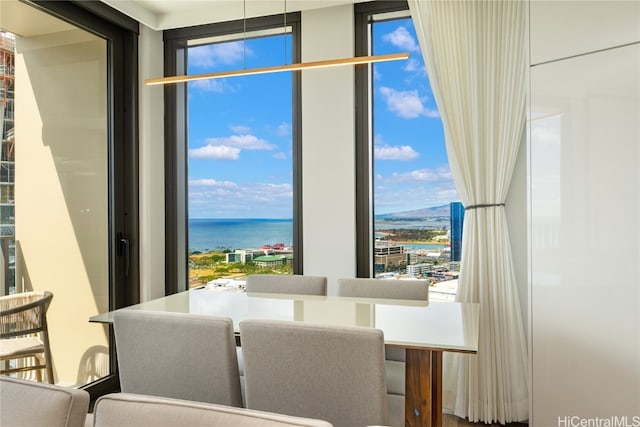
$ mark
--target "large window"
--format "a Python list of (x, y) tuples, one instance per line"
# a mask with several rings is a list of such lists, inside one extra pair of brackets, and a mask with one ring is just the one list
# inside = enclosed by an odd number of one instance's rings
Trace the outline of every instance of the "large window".
[[(295, 104), (297, 97), (297, 73), (285, 72), (189, 82), (184, 92), (176, 91), (176, 106), (184, 102), (186, 108), (182, 115), (177, 111), (178, 128), (182, 127), (178, 140), (184, 143), (180, 164), (176, 168), (185, 167), (185, 171), (175, 178), (185, 190), (183, 214), (176, 213), (177, 227), (184, 227), (184, 252), (169, 255), (186, 266), (183, 274), (176, 265), (176, 289), (205, 285), (242, 287), (247, 273), (289, 274), (300, 271), (299, 235), (296, 231), (298, 206), (296, 193), (298, 144)], [(167, 32), (169, 37), (175, 34), (173, 56), (189, 75), (227, 70), (258, 68), (294, 62), (298, 58), (296, 40), (298, 15), (288, 15), (286, 28), (283, 16), (210, 25), (200, 31), (182, 34)], [(185, 275), (186, 286), (181, 284)]]
[(463, 208), (459, 202), (448, 164), (441, 121), (427, 75), (412, 21), (407, 10), (398, 10), (398, 2), (378, 5), (363, 5), (359, 9), (359, 44), (360, 54), (385, 54), (399, 52), (410, 52), (409, 61), (373, 64), (367, 72), (360, 72), (358, 86), (360, 103), (367, 114), (360, 117), (359, 136), (360, 156), (371, 161), (359, 164), (359, 193), (369, 196), (359, 201), (360, 218), (365, 217), (366, 227), (359, 227), (359, 232), (368, 234), (369, 247), (361, 247), (359, 275), (389, 278), (420, 278), (429, 280), (433, 286), (432, 291), (446, 299), (451, 299), (456, 287), (459, 268)]

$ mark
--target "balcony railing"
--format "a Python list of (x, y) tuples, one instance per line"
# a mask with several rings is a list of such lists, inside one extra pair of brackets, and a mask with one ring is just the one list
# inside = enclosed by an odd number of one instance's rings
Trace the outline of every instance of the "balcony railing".
[(15, 52), (15, 39), (13, 36), (6, 33), (0, 33), (0, 49), (6, 50), (11, 52)]
[(9, 225), (0, 225), (0, 236), (4, 237), (8, 237), (15, 236), (15, 225), (11, 224), (7, 224)]

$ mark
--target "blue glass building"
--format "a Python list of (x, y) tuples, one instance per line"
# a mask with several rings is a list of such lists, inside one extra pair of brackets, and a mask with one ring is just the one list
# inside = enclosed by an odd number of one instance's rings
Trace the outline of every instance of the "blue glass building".
[(462, 239), (464, 218), (464, 207), (461, 202), (452, 202), (450, 205), (450, 230), (451, 252), (451, 261), (459, 262), (461, 258)]

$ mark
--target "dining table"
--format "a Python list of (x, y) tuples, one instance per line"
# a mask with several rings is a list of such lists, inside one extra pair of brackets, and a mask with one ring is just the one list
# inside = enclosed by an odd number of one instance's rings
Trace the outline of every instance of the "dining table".
[[(376, 328), (382, 330), (386, 347), (403, 347), (406, 351), (405, 380), (405, 426), (410, 427), (441, 427), (443, 421), (442, 410), (443, 352), (454, 352), (474, 354), (478, 353), (479, 313), (479, 304), (471, 303), (388, 299), (245, 292), (240, 289), (215, 286), (203, 286), (120, 309), (125, 310), (163, 311), (227, 317), (232, 319), (236, 334), (239, 334), (239, 323), (244, 320), (255, 319), (283, 320)], [(91, 317), (89, 322), (112, 324), (114, 310)]]

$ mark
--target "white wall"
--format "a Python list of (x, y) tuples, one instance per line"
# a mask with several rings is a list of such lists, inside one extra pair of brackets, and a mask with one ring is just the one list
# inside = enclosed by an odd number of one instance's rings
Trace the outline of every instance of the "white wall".
[(530, 20), (531, 61), (530, 78), (530, 148), (531, 238), (530, 329), (532, 393), (531, 398), (531, 420), (535, 426), (582, 425), (596, 418), (629, 417), (614, 425), (639, 425), (640, 414), (640, 143), (640, 2), (548, 2), (532, 1)]
[[(303, 235), (303, 271), (309, 275), (324, 275), (328, 277), (330, 294), (334, 292), (336, 279), (340, 277), (355, 277), (356, 267), (355, 220), (355, 122), (354, 99), (354, 67), (338, 67), (329, 69), (303, 71), (302, 79)], [(302, 61), (309, 61), (354, 56), (354, 21), (352, 5), (302, 12)]]
[(140, 24), (139, 45), (139, 155), (140, 159), (139, 180), (140, 240), (140, 297), (142, 302), (163, 296), (165, 291), (164, 281), (165, 269), (164, 236), (165, 232), (164, 179), (164, 94), (162, 86), (145, 86), (143, 82), (146, 78), (163, 76), (163, 45), (162, 32), (152, 30)]

